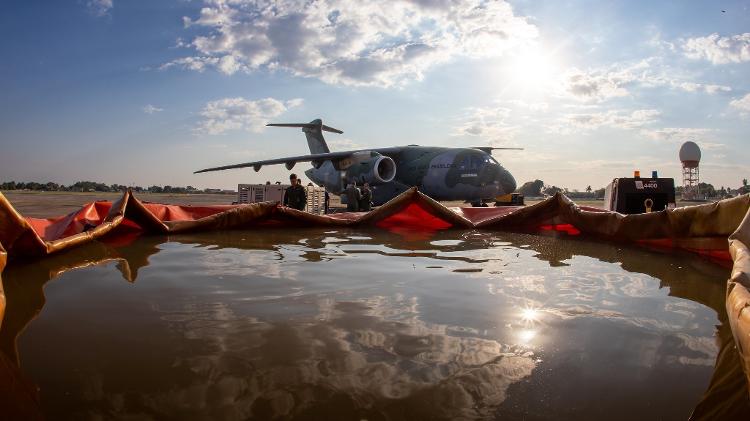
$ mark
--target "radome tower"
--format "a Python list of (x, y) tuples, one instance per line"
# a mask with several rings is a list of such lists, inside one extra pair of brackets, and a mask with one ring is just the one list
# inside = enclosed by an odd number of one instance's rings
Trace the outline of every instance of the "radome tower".
[(699, 146), (695, 143), (691, 141), (686, 141), (681, 147), (679, 151), (679, 157), (682, 164), (683, 182), (683, 199), (696, 199), (698, 195), (699, 173), (699, 164), (701, 157), (701, 152)]

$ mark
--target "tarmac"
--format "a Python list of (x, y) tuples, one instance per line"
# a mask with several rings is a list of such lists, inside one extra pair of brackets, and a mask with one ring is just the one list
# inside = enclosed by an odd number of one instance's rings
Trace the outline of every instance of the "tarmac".
[[(80, 209), (82, 205), (97, 201), (111, 201), (121, 199), (122, 192), (51, 192), (29, 191), (1, 191), (23, 216), (42, 218), (50, 218), (64, 215)], [(199, 206), (223, 204), (230, 204), (238, 199), (236, 195), (230, 194), (205, 193), (193, 194), (149, 193), (136, 193), (139, 199), (155, 203)], [(603, 207), (603, 201), (598, 200), (575, 201), (581, 205), (597, 207)], [(340, 209), (344, 210), (337, 196), (331, 195), (330, 208), (335, 210)], [(467, 207), (468, 205), (461, 201), (446, 201), (441, 203), (448, 207)], [(525, 200), (527, 205), (542, 201), (538, 199)]]

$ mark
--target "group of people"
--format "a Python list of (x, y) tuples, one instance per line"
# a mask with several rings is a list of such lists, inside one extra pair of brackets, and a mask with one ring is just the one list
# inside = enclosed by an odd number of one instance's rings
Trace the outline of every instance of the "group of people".
[[(372, 202), (372, 191), (367, 183), (363, 183), (361, 188), (354, 183), (350, 183), (343, 193), (347, 200), (347, 211), (352, 212), (366, 212), (371, 210)], [(302, 181), (293, 172), (290, 176), (290, 185), (285, 192), (283, 201), (283, 205), (289, 207), (299, 210), (304, 210), (307, 203), (307, 194), (306, 190), (302, 185)], [(328, 207), (329, 196), (327, 190), (325, 193), (325, 213), (328, 213)]]
[(355, 183), (350, 183), (345, 190), (344, 194), (347, 200), (347, 211), (352, 212), (366, 212), (371, 210), (372, 202), (372, 191), (367, 182), (363, 183), (361, 190)]

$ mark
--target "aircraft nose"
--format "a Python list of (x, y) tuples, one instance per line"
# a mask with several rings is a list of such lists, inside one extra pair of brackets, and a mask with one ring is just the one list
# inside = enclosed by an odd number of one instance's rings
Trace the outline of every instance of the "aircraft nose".
[(513, 193), (516, 189), (517, 186), (516, 181), (509, 171), (499, 165), (498, 178), (499, 184), (502, 191), (500, 194), (506, 194)]

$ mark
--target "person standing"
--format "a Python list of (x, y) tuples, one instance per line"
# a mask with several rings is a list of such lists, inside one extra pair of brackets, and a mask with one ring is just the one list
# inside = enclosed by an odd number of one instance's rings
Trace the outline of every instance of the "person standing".
[(359, 212), (359, 202), (361, 198), (361, 194), (360, 190), (356, 187), (354, 183), (350, 183), (344, 193), (345, 193), (347, 200), (347, 212)]
[[(307, 205), (307, 188), (303, 185), (302, 180), (301, 178), (298, 178), (297, 182), (301, 189), (303, 197), (302, 202), (302, 208), (298, 210), (302, 210), (304, 211)], [(309, 187), (313, 184), (309, 183), (308, 185)]]
[(284, 197), (283, 205), (302, 211), (304, 211), (307, 200), (306, 190), (299, 183), (296, 174), (292, 173), (290, 176), (290, 186), (286, 189)]
[(362, 189), (361, 196), (360, 207), (360, 211), (367, 212), (371, 211), (372, 197), (372, 191), (369, 186), (369, 183), (365, 182)]

